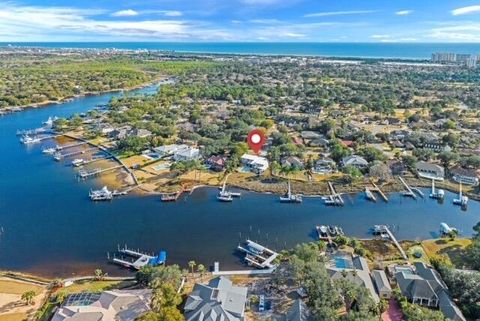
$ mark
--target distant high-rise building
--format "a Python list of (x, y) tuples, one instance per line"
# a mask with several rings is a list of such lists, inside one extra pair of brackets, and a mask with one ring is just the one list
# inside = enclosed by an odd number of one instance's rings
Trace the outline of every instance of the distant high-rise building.
[(478, 62), (480, 62), (480, 56), (469, 54), (444, 53), (433, 53), (432, 56), (432, 62), (441, 63), (456, 63), (464, 65), (470, 68), (476, 68)]
[(435, 62), (442, 62), (440, 63), (449, 62), (455, 62), (456, 60), (456, 56), (458, 56), (454, 53), (436, 53), (432, 54), (432, 61)]
[(478, 59), (477, 55), (472, 55), (466, 62), (466, 66), (470, 68), (475, 68), (477, 67), (477, 63)]
[(466, 64), (468, 61), (472, 59), (472, 55), (470, 54), (457, 54), (456, 57), (456, 62), (462, 63)]

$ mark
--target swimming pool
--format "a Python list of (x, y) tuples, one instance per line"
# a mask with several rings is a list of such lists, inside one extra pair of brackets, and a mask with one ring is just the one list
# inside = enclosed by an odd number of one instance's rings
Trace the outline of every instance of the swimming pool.
[(334, 256), (335, 266), (336, 268), (345, 269), (352, 269), (353, 267), (353, 263), (349, 258), (342, 256), (336, 256), (335, 258)]

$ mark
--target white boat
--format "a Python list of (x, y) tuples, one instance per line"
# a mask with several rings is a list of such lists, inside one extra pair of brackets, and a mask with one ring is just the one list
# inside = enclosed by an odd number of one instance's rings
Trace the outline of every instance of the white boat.
[(376, 198), (374, 194), (367, 188), (365, 188), (365, 195), (366, 199), (376, 202)]
[(228, 195), (222, 195), (220, 192), (218, 196), (217, 194), (217, 200), (221, 201), (222, 202), (231, 202), (233, 201), (233, 197), (231, 195), (227, 194)]
[(43, 123), (43, 125), (47, 128), (52, 128), (55, 121), (58, 120), (58, 117), (49, 117), (48, 120)]
[(469, 199), (467, 196), (462, 194), (462, 185), (460, 182), (460, 192), (459, 190), (458, 198), (453, 199), (453, 204), (455, 205), (459, 205), (463, 207), (467, 206)]
[(436, 199), (443, 200), (445, 195), (445, 191), (442, 189), (435, 189), (435, 181), (436, 180), (432, 179), (432, 185), (431, 192), (429, 196), (431, 198)]
[(113, 193), (110, 191), (108, 189), (105, 185), (102, 189), (98, 190), (91, 190), (89, 194), (90, 199), (93, 201), (101, 201), (112, 200), (113, 198)]
[(20, 140), (23, 144), (28, 145), (38, 143), (41, 141), (40, 139), (36, 137), (32, 137), (27, 135), (24, 135)]
[(75, 159), (72, 161), (72, 165), (76, 167), (81, 166), (84, 162), (84, 160), (82, 159)]
[(288, 190), (286, 195), (280, 197), (280, 202), (291, 203), (301, 203), (303, 200), (301, 195), (297, 194), (295, 195), (291, 193), (291, 188), (290, 179), (288, 182)]
[(226, 183), (227, 179), (225, 179), (224, 184), (223, 184), (219, 193), (217, 196), (217, 200), (221, 201), (222, 202), (231, 202), (233, 201), (233, 197), (240, 197), (241, 195), (241, 193), (236, 193), (230, 192), (226, 190)]
[(61, 161), (63, 157), (61, 153), (59, 152), (55, 152), (53, 155), (55, 161)]
[(43, 149), (42, 152), (45, 154), (53, 155), (56, 151), (56, 149), (54, 148), (45, 148), (47, 149)]

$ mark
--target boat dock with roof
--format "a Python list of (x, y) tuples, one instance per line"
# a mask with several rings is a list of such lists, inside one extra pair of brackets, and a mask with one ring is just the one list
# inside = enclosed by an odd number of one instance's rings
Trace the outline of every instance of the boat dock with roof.
[(259, 244), (248, 239), (243, 245), (238, 245), (237, 249), (245, 253), (246, 253), (245, 260), (248, 264), (261, 269), (270, 269), (274, 267), (273, 261), (278, 257), (278, 253)]
[(117, 251), (111, 258), (109, 253), (107, 253), (108, 258), (111, 262), (122, 266), (131, 269), (139, 270), (145, 266), (156, 266), (160, 265), (165, 264), (167, 256), (166, 251), (161, 250), (157, 256), (151, 254), (140, 252), (140, 250), (129, 249), (126, 245), (122, 248), (118, 247)]

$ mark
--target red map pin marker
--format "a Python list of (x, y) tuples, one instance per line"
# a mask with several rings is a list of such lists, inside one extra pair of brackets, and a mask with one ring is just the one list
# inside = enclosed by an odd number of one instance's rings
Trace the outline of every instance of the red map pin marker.
[(265, 143), (266, 141), (266, 137), (262, 131), (258, 129), (254, 129), (249, 133), (247, 138), (247, 142), (250, 148), (251, 149), (257, 154), (258, 154)]

